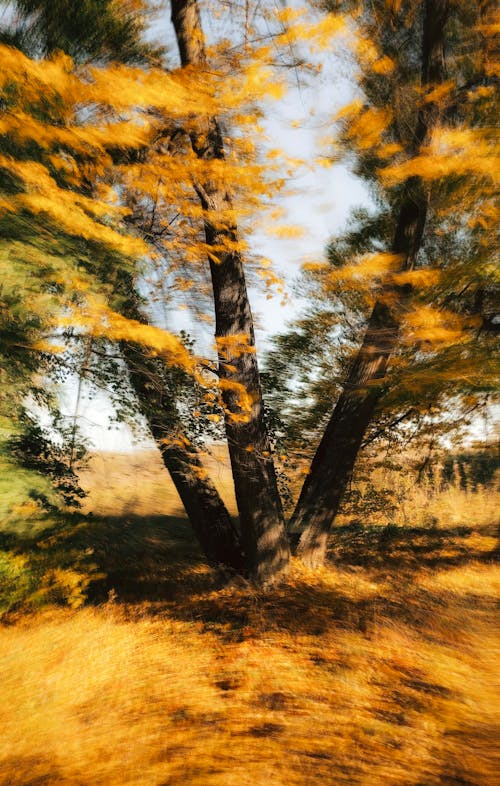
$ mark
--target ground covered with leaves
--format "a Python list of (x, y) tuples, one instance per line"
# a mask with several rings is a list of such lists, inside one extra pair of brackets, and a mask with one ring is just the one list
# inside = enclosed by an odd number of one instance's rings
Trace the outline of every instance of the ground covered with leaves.
[(496, 533), (492, 525), (422, 528), (343, 526), (333, 535), (329, 567), (314, 575), (295, 563), (286, 585), (262, 595), (241, 579), (215, 573), (204, 566), (185, 521), (178, 518), (131, 515), (113, 518), (96, 516), (74, 532), (69, 545), (82, 553), (86, 544), (101, 575), (89, 585), (92, 604), (73, 610), (53, 607), (30, 614), (7, 614), (0, 635), (0, 666), (3, 698), (0, 708), (0, 785), (5, 786), (178, 786), (361, 784), (392, 786), (493, 786), (497, 778), (494, 680), (497, 667), (494, 611), (500, 585)]

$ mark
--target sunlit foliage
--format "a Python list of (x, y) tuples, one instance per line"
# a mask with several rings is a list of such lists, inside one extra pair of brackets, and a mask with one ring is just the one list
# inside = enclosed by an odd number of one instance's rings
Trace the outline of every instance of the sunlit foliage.
[[(494, 10), (492, 4), (453, 3), (446, 31), (446, 82), (422, 91), (419, 54), (423, 3), (325, 3), (324, 7), (353, 12), (354, 46), (358, 64), (358, 97), (333, 118), (336, 130), (335, 157), (348, 160), (370, 188), (373, 207), (355, 212), (345, 231), (329, 243), (328, 261), (305, 265), (305, 284), (311, 305), (289, 334), (279, 337), (268, 362), (277, 405), (290, 408), (293, 434), (308, 438), (324, 421), (359, 343), (374, 301), (384, 299), (392, 308), (403, 294), (401, 344), (384, 385), (384, 394), (369, 442), (375, 434), (406, 437), (433, 427), (439, 432), (466, 425), (470, 411), (478, 411), (493, 396), (499, 380), (494, 355), (498, 332), (498, 274), (495, 261), (497, 208), (495, 202), (498, 156), (495, 128), (495, 86), (493, 74)], [(419, 178), (430, 197), (430, 209), (422, 248), (412, 270), (400, 271), (397, 257), (390, 254), (395, 216), (411, 179)], [(427, 144), (416, 150), (413, 136), (419, 104), (432, 102), (439, 108), (441, 120)]]
[[(495, 451), (445, 455), (441, 464), (431, 461), (436, 447), (489, 403), (496, 381), (493, 352), (498, 284), (493, 255), (496, 217), (491, 4), (453, 3), (449, 80), (422, 95), (417, 48), (422, 3), (411, 0), (327, 3), (333, 11), (313, 26), (301, 10), (261, 8), (271, 32), (263, 37), (249, 3), (221, 4), (222, 12), (243, 13), (242, 39), (215, 41), (202, 67), (165, 68), (164, 51), (141, 40), (148, 4), (137, 0), (19, 0), (11, 26), (0, 35), (0, 615), (9, 625), (1, 630), (0, 784), (189, 784), (204, 786), (337, 783), (412, 786), (464, 783), (491, 786), (495, 780), (493, 594), (498, 587), (495, 532)], [(309, 264), (304, 280), (311, 305), (289, 334), (278, 337), (264, 380), (276, 403), (268, 418), (282, 473), (292, 485), (310, 471), (305, 460), (340, 388), (375, 300), (403, 307), (399, 347), (356, 475), (346, 497), (329, 555), (335, 563), (313, 574), (295, 561), (285, 582), (265, 592), (225, 569), (210, 570), (194, 542), (172, 484), (167, 487), (158, 455), (98, 456), (85, 471), (77, 424), (60, 421), (56, 386), (74, 372), (109, 390), (120, 416), (141, 418), (130, 384), (130, 346), (144, 375), (142, 414), (165, 427), (159, 448), (185, 448), (189, 458), (220, 432), (221, 419), (245, 425), (257, 398), (235, 380), (218, 379), (214, 362), (198, 356), (188, 335), (175, 336), (155, 324), (155, 305), (172, 309), (181, 293), (207, 321), (207, 260), (216, 265), (226, 252), (242, 254), (268, 287), (283, 288), (267, 261), (252, 259), (248, 236), (267, 209), (276, 235), (295, 237), (296, 229), (282, 224), (272, 201), (299, 162), (259, 151), (263, 102), (284, 95), (279, 52), (293, 53), (295, 45), (324, 52), (339, 32), (351, 39), (360, 68), (358, 98), (332, 121), (339, 149), (372, 188), (373, 211), (357, 211), (343, 234), (331, 242), (326, 263)], [(399, 255), (390, 252), (394, 218), (409, 178), (416, 178), (431, 195), (430, 228), (414, 269), (401, 271)], [(412, 138), (418, 103), (431, 101), (442, 109), (442, 123), (418, 152)], [(226, 365), (256, 353), (250, 331), (219, 337), (215, 348)], [(203, 157), (203, 128), (220, 118), (224, 155)], [(235, 509), (231, 474), (212, 457), (208, 465), (232, 513)], [(397, 463), (381, 453), (379, 437), (399, 435)], [(404, 455), (399, 443), (418, 431), (419, 451)], [(220, 396), (230, 390), (238, 410), (224, 413)], [(190, 478), (204, 478), (206, 471), (194, 457)], [(44, 427), (34, 417), (42, 407), (50, 419)], [(202, 230), (209, 223), (217, 240), (209, 243)], [(83, 501), (84, 516), (70, 511)], [(80, 609), (91, 598), (98, 606)]]

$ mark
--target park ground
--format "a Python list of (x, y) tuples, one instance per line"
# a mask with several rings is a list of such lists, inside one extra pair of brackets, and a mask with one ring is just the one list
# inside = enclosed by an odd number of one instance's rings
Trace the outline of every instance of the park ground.
[[(2, 691), (0, 706), (0, 785), (7, 786), (334, 786), (344, 784), (375, 786), (495, 786), (500, 766), (496, 759), (498, 643), (495, 626), (495, 603), (500, 587), (495, 512), (498, 500), (491, 489), (470, 491), (453, 488), (428, 500), (425, 519), (407, 505), (405, 523), (394, 526), (355, 521), (341, 521), (332, 540), (328, 567), (314, 574), (294, 562), (286, 584), (264, 595), (242, 579), (211, 571), (204, 563), (156, 457), (146, 452), (121, 456), (96, 455), (84, 477), (94, 518), (73, 536), (88, 549), (101, 576), (90, 587), (90, 602), (71, 609), (50, 605), (36, 611), (8, 614), (0, 631), (0, 667)], [(223, 465), (211, 467), (230, 505), (229, 484)]]

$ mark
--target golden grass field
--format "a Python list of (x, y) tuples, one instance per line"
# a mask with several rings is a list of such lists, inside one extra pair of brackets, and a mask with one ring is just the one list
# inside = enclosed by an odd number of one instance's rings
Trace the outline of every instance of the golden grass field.
[[(495, 623), (495, 603), (500, 587), (500, 571), (493, 560), (497, 547), (493, 492), (465, 493), (456, 488), (431, 500), (440, 520), (434, 528), (339, 526), (332, 541), (330, 566), (313, 575), (295, 562), (286, 585), (262, 595), (240, 578), (228, 583), (204, 565), (157, 458), (145, 453), (125, 456), (97, 455), (83, 480), (91, 491), (88, 504), (96, 515), (87, 535), (109, 577), (92, 605), (75, 610), (55, 608), (11, 619), (1, 630), (0, 781), (1, 786), (332, 786), (343, 784), (374, 786), (497, 786), (500, 763), (495, 757), (498, 737), (498, 640)], [(229, 492), (228, 476), (218, 460), (219, 482)]]
[[(159, 452), (155, 450), (143, 450), (124, 454), (108, 453), (99, 453), (92, 456), (88, 468), (81, 473), (81, 482), (83, 487), (91, 492), (86, 508), (97, 514), (117, 516), (131, 514), (141, 516), (166, 515), (183, 516), (183, 508), (172, 481), (163, 466)], [(229, 461), (226, 447), (218, 444), (210, 454), (205, 457), (204, 465), (232, 514), (237, 513), (232, 482), (228, 468)]]

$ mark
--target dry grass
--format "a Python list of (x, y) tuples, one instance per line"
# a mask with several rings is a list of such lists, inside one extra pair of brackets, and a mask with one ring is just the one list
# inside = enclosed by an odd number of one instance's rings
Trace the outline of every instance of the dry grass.
[[(389, 512), (383, 508), (379, 511), (370, 513), (369, 520), (371, 524), (384, 524), (389, 522), (395, 526), (406, 527), (424, 527), (485, 526), (497, 520), (500, 500), (500, 475), (498, 471), (490, 486), (463, 487), (456, 478), (449, 483), (443, 482), (438, 464), (432, 475), (418, 483), (416, 471), (399, 471), (376, 469), (370, 473), (370, 482), (358, 482), (356, 486), (362, 494), (361, 507), (371, 491), (386, 492), (388, 501), (392, 506)], [(339, 517), (338, 521), (346, 523), (350, 517)]]
[[(140, 516), (161, 515), (184, 516), (182, 505), (172, 482), (162, 463), (159, 452), (155, 450), (144, 450), (125, 454), (107, 452), (97, 453), (91, 456), (88, 468), (81, 473), (81, 482), (83, 489), (91, 491), (91, 496), (87, 503), (86, 509), (98, 514), (115, 516), (132, 514)], [(228, 468), (227, 449), (222, 445), (216, 445), (209, 455), (205, 457), (204, 464), (211, 477), (231, 512), (236, 513), (233, 485)]]
[[(331, 565), (316, 575), (294, 563), (287, 585), (261, 596), (239, 579), (228, 586), (204, 565), (183, 523), (156, 515), (159, 497), (129, 503), (126, 494), (136, 494), (127, 480), (121, 518), (96, 519), (87, 534), (110, 577), (104, 591), (114, 588), (107, 602), (75, 612), (57, 609), (15, 621), (0, 632), (0, 668), (3, 700), (0, 709), (0, 785), (5, 786), (281, 786), (347, 785), (386, 786), (494, 786), (499, 768), (494, 751), (498, 732), (494, 686), (498, 670), (493, 603), (500, 587), (500, 570), (494, 565), (495, 532), (490, 523), (434, 528), (340, 527), (332, 542)], [(155, 487), (152, 480), (143, 486), (147, 494)]]

